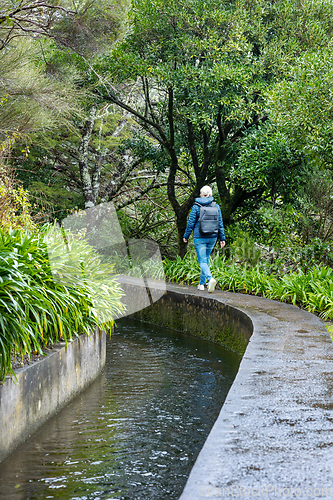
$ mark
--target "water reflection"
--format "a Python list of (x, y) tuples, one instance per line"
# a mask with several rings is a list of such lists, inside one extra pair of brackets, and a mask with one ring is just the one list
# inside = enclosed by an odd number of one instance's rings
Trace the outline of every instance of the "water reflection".
[(231, 351), (197, 338), (132, 322), (126, 319), (119, 321), (117, 329), (108, 343), (107, 364), (103, 373), (95, 382), (12, 454), (7, 460), (0, 464), (0, 500), (30, 500), (61, 499), (66, 500), (117, 499), (122, 500), (177, 499), (180, 495), (195, 459), (216, 418), (231, 384), (238, 369), (239, 357)]

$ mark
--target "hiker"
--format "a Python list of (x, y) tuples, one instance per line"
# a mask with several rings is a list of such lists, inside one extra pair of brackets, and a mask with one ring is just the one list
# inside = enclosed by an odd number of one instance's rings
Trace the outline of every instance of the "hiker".
[(183, 240), (186, 244), (193, 229), (193, 234), (194, 244), (201, 270), (199, 290), (204, 290), (206, 279), (208, 282), (208, 292), (215, 291), (216, 281), (212, 276), (209, 267), (209, 257), (219, 237), (221, 249), (225, 246), (225, 236), (221, 210), (219, 206), (213, 202), (212, 189), (208, 186), (203, 186), (200, 191), (200, 197), (195, 199), (195, 203), (192, 208), (183, 238)]

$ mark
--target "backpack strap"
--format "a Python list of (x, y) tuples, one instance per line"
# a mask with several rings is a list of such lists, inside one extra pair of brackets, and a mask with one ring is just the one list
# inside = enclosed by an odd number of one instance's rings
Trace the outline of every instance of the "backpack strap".
[(199, 207), (199, 214), (198, 212), (196, 219), (196, 223), (198, 220), (199, 218), (200, 220), (200, 212), (202, 205), (200, 203), (196, 202), (194, 202), (194, 206), (195, 205)]
[[(200, 207), (202, 207), (204, 206), (197, 202), (194, 202), (194, 205), (196, 205)], [(214, 207), (216, 206), (216, 202), (211, 202), (210, 206)]]

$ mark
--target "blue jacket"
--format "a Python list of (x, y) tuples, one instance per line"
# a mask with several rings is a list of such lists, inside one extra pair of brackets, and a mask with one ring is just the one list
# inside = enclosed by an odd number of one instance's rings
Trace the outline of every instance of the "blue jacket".
[[(190, 235), (193, 229), (193, 238), (216, 238), (216, 235), (204, 236), (200, 234), (199, 227), (199, 221), (200, 207), (194, 204), (190, 213), (186, 229), (183, 237), (188, 240)], [(218, 236), (219, 240), (224, 241), (226, 240), (225, 236), (222, 216), (220, 206), (216, 205), (218, 209), (219, 213)], [(210, 205), (214, 199), (213, 197), (205, 197), (203, 198), (195, 198), (196, 202), (202, 205)]]

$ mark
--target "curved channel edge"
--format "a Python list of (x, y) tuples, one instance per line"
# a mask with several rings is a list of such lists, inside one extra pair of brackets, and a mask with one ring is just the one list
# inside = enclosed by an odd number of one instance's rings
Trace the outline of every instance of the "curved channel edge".
[[(326, 498), (333, 496), (333, 379), (332, 375), (333, 345), (324, 323), (315, 315), (291, 305), (253, 296), (217, 291), (198, 301), (202, 294), (192, 287), (169, 284), (167, 288), (167, 295), (171, 301), (181, 296), (181, 301), (198, 304), (202, 301), (216, 302), (236, 309), (245, 314), (253, 325), (253, 332), (250, 337), (236, 377), (218, 417), (194, 465), (180, 500), (198, 500), (203, 498), (232, 497), (262, 497), (271, 499), (285, 496), (303, 498), (319, 497)], [(196, 308), (192, 307), (193, 325), (201, 312), (195, 314)]]

